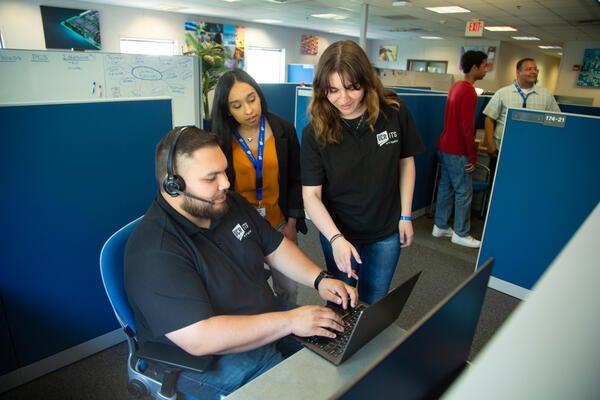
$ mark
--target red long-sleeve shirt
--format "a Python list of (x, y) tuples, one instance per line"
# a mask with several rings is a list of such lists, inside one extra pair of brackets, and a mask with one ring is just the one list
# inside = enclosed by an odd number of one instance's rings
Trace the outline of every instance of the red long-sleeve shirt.
[(448, 94), (445, 111), (444, 124), (444, 129), (437, 142), (437, 146), (443, 153), (468, 156), (471, 164), (475, 165), (477, 158), (477, 150), (475, 142), (474, 121), (477, 102), (477, 95), (472, 84), (466, 81), (462, 80), (454, 83)]

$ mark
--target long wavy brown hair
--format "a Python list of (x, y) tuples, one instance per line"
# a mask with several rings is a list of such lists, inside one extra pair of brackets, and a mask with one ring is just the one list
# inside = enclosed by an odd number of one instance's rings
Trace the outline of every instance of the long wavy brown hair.
[(330, 76), (337, 72), (344, 83), (349, 83), (356, 89), (363, 88), (365, 93), (363, 100), (367, 107), (368, 115), (366, 122), (373, 132), (374, 124), (381, 113), (385, 114), (382, 110), (382, 105), (386, 104), (392, 106), (399, 107), (396, 92), (385, 90), (371, 63), (363, 49), (355, 42), (351, 40), (334, 42), (322, 54), (317, 65), (313, 81), (313, 96), (309, 106), (310, 114), (310, 122), (314, 129), (317, 142), (323, 145), (328, 144), (338, 144), (343, 140), (342, 123), (339, 111), (327, 98), (330, 87)]

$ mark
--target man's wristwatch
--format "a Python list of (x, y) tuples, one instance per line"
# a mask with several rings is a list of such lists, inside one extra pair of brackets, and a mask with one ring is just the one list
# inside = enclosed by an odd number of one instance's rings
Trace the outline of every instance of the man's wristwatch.
[(321, 271), (314, 281), (314, 286), (317, 291), (318, 291), (318, 287), (322, 279), (326, 278), (330, 278), (334, 277), (325, 271)]

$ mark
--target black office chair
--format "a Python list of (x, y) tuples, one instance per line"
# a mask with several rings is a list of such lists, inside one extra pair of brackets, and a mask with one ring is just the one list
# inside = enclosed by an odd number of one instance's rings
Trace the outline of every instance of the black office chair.
[(197, 372), (204, 372), (211, 361), (211, 357), (195, 357), (176, 347), (160, 343), (146, 343), (142, 346), (138, 343), (133, 312), (128, 302), (124, 286), (124, 250), (128, 237), (141, 218), (141, 217), (124, 226), (112, 235), (103, 245), (100, 255), (100, 271), (104, 287), (117, 319), (125, 332), (129, 351), (127, 366), (129, 379), (128, 389), (131, 394), (138, 398), (150, 395), (154, 398), (163, 400), (190, 399), (176, 392), (175, 387), (178, 375), (183, 370), (191, 370)]
[(481, 219), (485, 217), (485, 213), (487, 209), (488, 200), (490, 189), (490, 183), (491, 173), (490, 168), (478, 162), (475, 166), (475, 171), (473, 172), (473, 176), (472, 183), (473, 193), (483, 193), (481, 202), (480, 215)]

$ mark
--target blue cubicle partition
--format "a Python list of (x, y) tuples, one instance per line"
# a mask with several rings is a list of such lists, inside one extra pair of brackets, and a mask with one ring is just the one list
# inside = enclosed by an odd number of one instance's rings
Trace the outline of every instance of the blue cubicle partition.
[(596, 116), (600, 116), (600, 107), (572, 104), (568, 104), (558, 103), (561, 112), (566, 113), (578, 114), (585, 115)]
[(260, 86), (270, 111), (291, 122), (294, 121), (295, 100), (298, 84), (292, 83), (277, 84), (265, 83), (261, 83)]
[(521, 109), (510, 109), (508, 114), (481, 248), (478, 259), (478, 265), (491, 256), (496, 258), (493, 277), (490, 286), (519, 298), (524, 298), (532, 287), (600, 200), (600, 186), (597, 181), (600, 168), (600, 158), (597, 153), (600, 146), (600, 118), (580, 115), (555, 113)]
[(7, 329), (12, 345), (11, 353), (15, 361), (7, 367), (3, 356), (0, 362), (0, 376), (15, 368), (20, 368), (113, 331), (119, 327), (106, 296), (100, 279), (98, 259), (102, 244), (118, 228), (144, 213), (157, 191), (154, 176), (154, 154), (156, 142), (172, 127), (172, 110), (171, 99), (154, 99), (143, 100), (0, 106), (3, 154), (0, 158), (0, 166), (5, 175), (5, 188), (0, 200), (0, 207), (3, 211), (0, 251), (3, 267), (0, 276), (0, 293), (4, 302)]

